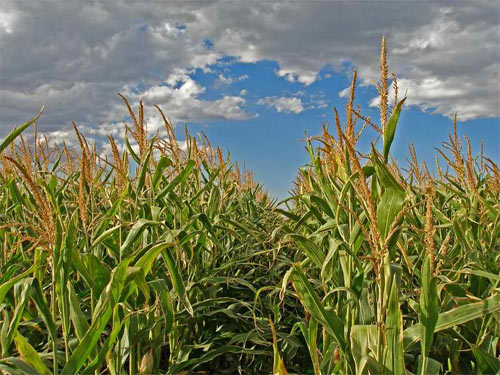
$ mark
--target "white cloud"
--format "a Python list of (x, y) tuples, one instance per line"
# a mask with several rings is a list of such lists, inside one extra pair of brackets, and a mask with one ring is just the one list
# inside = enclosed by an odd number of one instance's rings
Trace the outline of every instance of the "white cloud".
[(187, 151), (187, 141), (183, 140), (178, 140), (180, 141), (177, 141), (179, 148), (183, 151)]
[(283, 69), (281, 69), (277, 71), (277, 75), (280, 77), (284, 77), (287, 81), (294, 83), (294, 82), (298, 82), (302, 83), (307, 86), (315, 82), (317, 78), (317, 73), (313, 72), (303, 72), (299, 73), (295, 71), (291, 70)]
[(281, 112), (288, 113), (292, 113), (299, 114), (305, 110), (302, 102), (300, 98), (294, 97), (284, 97), (268, 96), (270, 97), (261, 98), (257, 103), (261, 105), (265, 105), (268, 107), (272, 107), (276, 109), (280, 114)]
[[(500, 115), (500, 47), (500, 2), (477, 0), (467, 2), (293, 2), (263, 2), (248, 4), (249, 9), (243, 10), (241, 3), (226, 4), (222, 7), (215, 4), (202, 10), (204, 20), (210, 20), (215, 26), (210, 29), (210, 38), (220, 50), (227, 54), (238, 57), (240, 61), (253, 63), (262, 60), (275, 60), (280, 65), (275, 74), (291, 82), (298, 82), (307, 86), (321, 78), (321, 71), (324, 66), (341, 73), (350, 72), (352, 65), (356, 65), (361, 83), (366, 85), (378, 77), (378, 56), (381, 36), (385, 34), (388, 40), (390, 69), (407, 82), (409, 102), (422, 108), (432, 108), (448, 116), (456, 111), (465, 119), (481, 117), (496, 117)], [(435, 93), (444, 93), (442, 98)]]
[(242, 107), (245, 103), (244, 98), (237, 96), (224, 96), (219, 99), (210, 101), (201, 99), (198, 97), (205, 92), (205, 88), (188, 76), (184, 76), (181, 80), (175, 80), (175, 85), (154, 85), (142, 92), (136, 93), (132, 90), (125, 91), (126, 96), (136, 102), (143, 100), (145, 105), (151, 105), (156, 104), (162, 106), (174, 122), (187, 122), (191, 121), (200, 122), (216, 119), (233, 120), (244, 120), (251, 116), (244, 111)]
[(228, 77), (224, 76), (222, 73), (218, 75), (218, 80), (223, 84), (228, 84), (228, 85), (233, 83), (234, 81), (234, 79), (230, 77)]
[(320, 109), (327, 108), (329, 104), (324, 98), (324, 95), (320, 95), (322, 96), (313, 96), (311, 99), (311, 107), (314, 108)]
[[(89, 130), (98, 129), (98, 124), (108, 124), (123, 120), (124, 111), (115, 108), (122, 103), (115, 93), (147, 91), (147, 95), (154, 95), (153, 88), (165, 83), (172, 86), (180, 84), (181, 88), (175, 92), (180, 103), (194, 97), (193, 103), (198, 104), (197, 98), (204, 89), (189, 78), (189, 74), (195, 69), (205, 70), (222, 56), (220, 52), (209, 50), (203, 43), (205, 36), (188, 32), (182, 25), (194, 21), (189, 5), (177, 10), (172, 7), (162, 7), (155, 9), (136, 3), (124, 4), (120, 1), (98, 2), (79, 4), (71, 2), (62, 3), (46, 1), (42, 3), (22, 2), (5, 0), (0, 5), (1, 58), (0, 71), (0, 133), (6, 133), (16, 124), (20, 123), (46, 103), (47, 108), (39, 122), (40, 131), (47, 132), (71, 129), (70, 121), (74, 120), (80, 126), (87, 126)], [(243, 111), (237, 108), (241, 103), (230, 105), (235, 100), (222, 97), (213, 101), (205, 100), (201, 104), (221, 106), (230, 113), (221, 113), (219, 118), (244, 118)], [(207, 120), (199, 109), (195, 108), (194, 112), (187, 106), (182, 109), (176, 106), (175, 118), (195, 118), (201, 121)], [(111, 114), (119, 117), (110, 118)]]
[[(123, 110), (118, 110), (116, 92), (127, 92), (136, 100), (143, 96), (165, 105), (165, 111), (174, 118), (190, 121), (206, 121), (216, 118), (236, 120), (245, 118), (243, 94), (210, 100), (202, 98), (205, 88), (191, 78), (195, 68), (208, 72), (224, 55), (233, 57), (232, 61), (252, 63), (270, 60), (278, 63), (276, 74), (284, 79), (307, 86), (328, 75), (321, 72), (323, 68), (342, 73), (350, 72), (353, 63), (357, 68), (361, 83), (367, 84), (378, 76), (377, 65), (380, 37), (384, 34), (388, 37), (390, 67), (400, 76), (401, 89), (408, 88), (408, 103), (449, 116), (457, 111), (462, 119), (499, 116), (500, 94), (499, 3), (495, 1), (475, 0), (464, 2), (313, 2), (263, 1), (246, 3), (221, 1), (205, 2), (179, 2), (172, 6), (115, 0), (86, 3), (49, 0), (38, 2), (3, 0), (0, 5), (0, 127), (3, 134), (36, 112), (44, 104), (49, 105), (39, 123), (41, 132), (67, 130), (71, 120), (97, 130), (97, 124), (110, 124), (122, 119)], [(245, 76), (233, 76), (229, 70), (222, 76), (234, 82)], [(207, 38), (214, 44), (209, 49), (205, 43)]]
[(0, 9), (0, 31), (10, 34), (13, 32), (12, 25), (14, 22), (14, 17), (15, 17), (14, 13), (10, 12), (7, 10)]
[(225, 74), (219, 73), (218, 77), (217, 78), (217, 84), (220, 84), (229, 85), (235, 82), (240, 82), (249, 78), (248, 74), (244, 74), (238, 77), (232, 77), (223, 75)]
[[(452, 88), (453, 85), (448, 84), (436, 77), (430, 77), (423, 80), (418, 84), (411, 80), (404, 79), (398, 80), (398, 89), (399, 101), (403, 96), (407, 95), (406, 105), (413, 105), (418, 106), (421, 110), (436, 113), (441, 113), (449, 117), (453, 117), (456, 112), (461, 122), (478, 117), (487, 117), (490, 109), (488, 103), (466, 103), (463, 98), (470, 92), (474, 92), (481, 89), (476, 88), (471, 85), (465, 85), (465, 87), (456, 86), (456, 88)], [(379, 105), (380, 101), (380, 97), (374, 97), (369, 103), (370, 107), (375, 107)], [(394, 101), (394, 90), (391, 84), (389, 99), (391, 103)]]
[(350, 92), (350, 87), (346, 87), (346, 88), (340, 91), (338, 95), (343, 98), (348, 97)]

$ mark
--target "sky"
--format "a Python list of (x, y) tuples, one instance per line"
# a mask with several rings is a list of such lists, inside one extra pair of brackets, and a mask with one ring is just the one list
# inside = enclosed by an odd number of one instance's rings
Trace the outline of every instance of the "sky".
[(359, 86), (355, 97), (364, 115), (377, 119), (377, 93), (371, 82), (379, 78), (378, 68), (381, 36), (387, 36), (389, 70), (398, 75), (399, 92), (407, 95), (392, 151), (394, 158), (404, 165), (408, 156), (407, 149), (409, 142), (415, 143), (418, 157), (432, 164), (436, 151), (452, 128), (452, 116), (457, 113), (459, 134), (468, 136), (476, 154), (483, 140), (485, 153), (498, 162), (500, 158), (500, 4), (497, 0), (443, 1), (205, 1), (161, 2), (117, 1), (3, 0), (0, 4), (0, 139), (33, 116), (45, 104), (46, 108), (38, 124), (40, 131), (56, 142), (76, 143), (70, 121), (75, 121), (83, 133), (106, 149), (105, 135), (111, 133), (120, 140), (127, 113), (117, 93), (123, 93), (134, 106), (143, 100), (149, 132), (161, 131), (162, 124), (153, 104), (160, 105), (182, 135), (185, 123), (192, 134), (205, 132), (214, 144), (230, 151), (232, 158), (253, 171), (258, 181), (264, 184), (272, 195), (283, 198), (291, 188), (298, 168), (308, 162), (303, 140), (306, 136), (319, 134), (322, 124), (334, 122), (333, 107), (337, 107), (342, 117), (353, 69), (357, 69)]

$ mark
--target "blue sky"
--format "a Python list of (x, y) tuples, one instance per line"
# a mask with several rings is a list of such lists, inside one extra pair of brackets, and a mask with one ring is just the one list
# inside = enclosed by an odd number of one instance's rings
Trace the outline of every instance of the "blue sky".
[[(0, 5), (0, 138), (36, 113), (43, 104), (47, 105), (38, 129), (54, 141), (77, 145), (70, 121), (75, 121), (88, 139), (107, 149), (105, 134), (111, 133), (123, 143), (121, 122), (128, 116), (116, 93), (124, 93), (135, 107), (141, 99), (146, 104), (146, 120), (151, 131), (160, 130), (161, 124), (152, 104), (161, 105), (181, 134), (185, 122), (192, 133), (205, 132), (213, 143), (231, 152), (232, 157), (251, 170), (273, 195), (283, 198), (291, 187), (298, 168), (308, 162), (303, 141), (306, 132), (310, 135), (319, 134), (322, 124), (333, 122), (333, 105), (344, 119), (345, 95), (354, 67), (358, 72), (357, 104), (361, 105), (363, 114), (378, 120), (377, 108), (370, 107), (377, 94), (371, 82), (378, 79), (378, 66), (381, 36), (386, 35), (390, 70), (398, 75), (400, 92), (408, 95), (392, 151), (395, 158), (405, 165), (408, 143), (413, 142), (421, 159), (433, 166), (435, 153), (452, 128), (452, 115), (458, 113), (458, 132), (470, 138), (474, 152), (478, 153), (483, 139), (486, 154), (498, 163), (500, 153), (500, 2), (488, 0), (419, 2), (402, 0), (384, 1), (190, 1), (146, 4), (116, 0), (90, 2), (47, 0), (40, 2), (5, 0)], [(360, 146), (369, 148), (368, 138), (362, 140)]]
[[(340, 97), (338, 93), (350, 85), (350, 76), (333, 72), (327, 68), (321, 70), (322, 78), (307, 87), (299, 82), (292, 83), (276, 75), (277, 63), (272, 61), (265, 61), (253, 64), (233, 63), (210, 67), (213, 71), (208, 74), (199, 69), (191, 77), (208, 89), (202, 99), (213, 100), (223, 95), (237, 95), (243, 90), (247, 90), (245, 110), (251, 115), (249, 119), (237, 121), (216, 120), (205, 123), (188, 123), (188, 128), (192, 134), (202, 131), (216, 144), (230, 151), (233, 159), (243, 163), (254, 172), (258, 180), (267, 187), (272, 195), (279, 197), (285, 197), (288, 190), (292, 188), (294, 177), (300, 167), (309, 161), (304, 146), (305, 134), (316, 135), (322, 131), (322, 124), (328, 123), (334, 126), (333, 107), (336, 106), (343, 120), (347, 98)], [(392, 150), (393, 157), (405, 166), (408, 155), (408, 145), (414, 142), (419, 159), (424, 160), (432, 168), (437, 147), (448, 140), (448, 136), (452, 129), (452, 120), (441, 114), (423, 110), (416, 106), (405, 107), (401, 116)], [(497, 163), (500, 158), (500, 117), (473, 119), (457, 123), (458, 135), (470, 137), (473, 153), (479, 153), (483, 140), (485, 153)], [(276, 108), (258, 104), (260, 98), (274, 96), (302, 99), (305, 109), (299, 113), (278, 112)], [(372, 86), (357, 87), (356, 103), (362, 105), (362, 114), (378, 120), (379, 113), (377, 108), (369, 107), (370, 100), (377, 96), (376, 91)], [(375, 139), (372, 132), (367, 130), (368, 136), (360, 140), (360, 147), (367, 150)], [(221, 86), (218, 82), (218, 74), (224, 74), (226, 78), (232, 78), (235, 82)], [(238, 77), (246, 75), (246, 79), (238, 81)], [(321, 103), (310, 103), (321, 98)], [(183, 131), (179, 128), (179, 136), (183, 136)]]

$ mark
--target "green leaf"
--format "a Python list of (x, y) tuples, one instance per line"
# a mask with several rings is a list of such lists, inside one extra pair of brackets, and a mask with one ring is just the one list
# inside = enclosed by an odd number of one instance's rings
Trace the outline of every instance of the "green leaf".
[[(79, 253), (77, 249), (73, 249), (71, 256), (71, 264), (73, 268), (77, 271), (83, 280), (84, 280), (88, 287), (93, 289), (95, 288), (95, 284), (91, 274), (82, 260), (82, 254)], [(100, 293), (96, 294), (96, 297), (101, 294)]]
[(388, 169), (387, 164), (381, 161), (378, 153), (374, 145), (372, 143), (372, 155), (371, 160), (375, 170), (377, 178), (380, 183), (380, 186), (384, 188), (392, 188), (399, 191), (404, 192), (404, 188), (400, 184), (393, 175), (391, 171)]
[(103, 290), (110, 280), (111, 274), (106, 263), (103, 262), (93, 254), (91, 252), (90, 254), (86, 254), (84, 259), (86, 270), (89, 276), (92, 280), (92, 288), (95, 298), (98, 298), (101, 294)]
[(152, 184), (154, 189), (156, 189), (158, 185), (161, 180), (162, 175), (165, 169), (169, 167), (172, 163), (172, 160), (166, 156), (161, 156), (156, 167), (155, 172), (152, 179)]
[(16, 305), (12, 318), (12, 320), (8, 326), (7, 334), (2, 334), (1, 340), (2, 348), (2, 352), (4, 356), (8, 353), (8, 350), (11, 345), (24, 312), (29, 295), (31, 291), (31, 285), (34, 278), (28, 278), (18, 282), (14, 288), (14, 293), (15, 297)]
[(194, 316), (193, 309), (187, 296), (184, 284), (174, 259), (170, 251), (163, 251), (162, 254), (169, 272), (171, 279), (172, 283), (177, 294), (191, 316)]
[(78, 298), (71, 283), (72, 282), (68, 282), (68, 286), (70, 306), (70, 317), (72, 322), (75, 329), (76, 335), (80, 341), (84, 336), (87, 331), (88, 331), (89, 327), (87, 320), (80, 307), (81, 303)]
[(399, 213), (402, 209), (404, 200), (404, 194), (400, 191), (393, 188), (386, 188), (379, 203), (377, 207), (377, 215), (378, 227), (384, 241), (387, 237), (388, 233), (394, 220)]
[(480, 347), (473, 345), (472, 350), (475, 358), (476, 358), (479, 369), (481, 374), (500, 374), (500, 360)]
[(421, 338), (422, 353), (424, 357), (424, 361), (428, 354), (432, 345), (434, 332), (439, 315), (439, 305), (437, 287), (437, 278), (432, 277), (430, 266), (430, 257), (425, 257), (422, 272), (422, 281), (419, 307), (420, 307), (419, 319), (421, 326)]
[(340, 318), (332, 311), (324, 308), (318, 296), (299, 265), (294, 265), (294, 270), (291, 277), (298, 296), (303, 305), (315, 319), (323, 325), (331, 336), (335, 338), (341, 349), (346, 350), (346, 342), (344, 336), (344, 324)]
[(172, 330), (175, 317), (170, 295), (166, 282), (162, 279), (158, 279), (151, 282), (150, 283), (153, 287), (160, 299), (161, 304), (165, 319), (165, 333), (169, 335)]
[(315, 319), (310, 319), (307, 325), (303, 322), (297, 323), (302, 332), (308, 348), (310, 357), (313, 364), (314, 374), (317, 375), (321, 375), (321, 370), (319, 360), (317, 345), (317, 341), (318, 321)]
[(36, 116), (26, 123), (14, 129), (0, 144), (0, 155), (23, 131), (38, 119), (41, 115), (45, 107), (44, 105)]
[(120, 255), (123, 260), (129, 253), (130, 247), (139, 237), (145, 229), (149, 226), (159, 225), (162, 223), (155, 221), (149, 220), (141, 218), (133, 225), (124, 242), (120, 248)]
[(403, 98), (396, 106), (393, 111), (385, 127), (384, 135), (383, 140), (383, 153), (385, 162), (387, 163), (390, 149), (392, 143), (394, 138), (397, 125), (403, 105), (406, 99), (407, 98)]
[(404, 352), (403, 345), (402, 315), (401, 312), (398, 297), (399, 293), (397, 285), (396, 276), (393, 276), (392, 286), (387, 309), (386, 328), (387, 357), (383, 364), (394, 374), (405, 374)]
[(69, 375), (78, 373), (78, 372), (94, 348), (98, 340), (101, 336), (111, 316), (111, 310), (109, 306), (109, 300), (107, 304), (93, 321), (87, 332), (75, 350), (62, 370), (61, 375)]
[(188, 367), (191, 369), (193, 369), (202, 364), (211, 361), (217, 357), (224, 354), (229, 353), (233, 353), (237, 354), (242, 353), (255, 353), (257, 354), (261, 352), (255, 350), (245, 349), (239, 346), (231, 345), (225, 345), (209, 351), (201, 356), (178, 363), (174, 364), (169, 370), (169, 374), (178, 374), (182, 373), (182, 370)]
[(170, 247), (174, 245), (174, 243), (168, 242), (163, 242), (152, 247), (144, 254), (142, 256), (134, 265), (134, 267), (138, 267), (143, 269), (145, 275), (147, 275), (151, 269), (153, 263), (157, 257), (165, 248)]
[(104, 343), (101, 347), (97, 356), (93, 356), (94, 358), (92, 362), (80, 373), (83, 375), (89, 375), (93, 373), (98, 369), (108, 353), (113, 347), (116, 343), (117, 338), (122, 329), (123, 324), (130, 318), (130, 315), (126, 315), (121, 321), (119, 315), (119, 309), (120, 305), (116, 305), (113, 310), (113, 327), (111, 333)]
[(310, 239), (298, 234), (290, 234), (290, 236), (299, 247), (316, 266), (321, 269), (325, 260), (326, 256), (322, 250)]
[(484, 277), (489, 279), (493, 282), (494, 281), (500, 281), (500, 275), (495, 274), (480, 270), (466, 269), (455, 271), (455, 272), (474, 275)]
[(184, 169), (158, 194), (156, 198), (157, 200), (161, 200), (164, 196), (174, 189), (177, 185), (183, 182), (187, 179), (194, 168), (196, 164), (193, 160), (188, 160), (188, 161)]
[(144, 296), (146, 305), (149, 301), (150, 296), (149, 291), (145, 278), (144, 270), (138, 267), (129, 267), (127, 270), (127, 278), (126, 276), (124, 291), (122, 292), (122, 296), (119, 300), (127, 301), (128, 297), (138, 288), (140, 289)]
[(149, 162), (151, 155), (153, 151), (153, 147), (155, 143), (153, 140), (150, 144), (149, 150), (141, 164), (141, 170), (137, 184), (137, 190), (138, 194), (141, 191), (145, 184), (146, 178), (147, 173), (149, 169)]
[(44, 322), (47, 327), (49, 334), (52, 340), (57, 340), (57, 328), (48, 305), (42, 289), (38, 280), (35, 279), (32, 284), (32, 288), (31, 292), (32, 298), (35, 303), (40, 314)]
[(30, 344), (17, 330), (14, 339), (17, 349), (22, 358), (30, 365), (40, 374), (48, 375), (53, 374), (47, 367), (39, 355), (36, 351)]
[(374, 353), (376, 352), (377, 334), (377, 325), (353, 325), (351, 328), (350, 337), (351, 349), (356, 368), (356, 374), (360, 375), (364, 374), (363, 369), (364, 368), (363, 363), (366, 362), (366, 358), (373, 358)]
[(63, 368), (61, 375), (70, 375), (78, 373), (82, 366), (88, 358), (89, 354), (93, 351), (107, 324), (112, 314), (112, 307), (117, 303), (125, 282), (128, 265), (132, 259), (129, 257), (123, 261), (113, 270), (111, 279), (108, 285), (101, 295), (98, 303), (95, 308), (91, 325)]
[(31, 273), (37, 271), (35, 270), (39, 268), (39, 265), (35, 264), (33, 264), (29, 269), (22, 273), (12, 278), (8, 281), (0, 285), (0, 305), (3, 303), (5, 296), (8, 292), (16, 283), (24, 278)]
[(364, 356), (361, 361), (359, 370), (357, 372), (358, 375), (376, 375), (383, 374), (387, 373), (387, 369), (382, 366), (375, 358), (368, 356)]
[(106, 230), (102, 233), (96, 238), (92, 241), (90, 248), (91, 249), (95, 248), (98, 245), (106, 239), (110, 237), (113, 233), (120, 229), (123, 226), (120, 224), (116, 226), (108, 229)]
[(140, 157), (136, 154), (131, 145), (126, 131), (124, 135), (125, 144), (129, 152), (134, 160), (137, 164), (140, 164)]
[[(442, 313), (440, 313), (435, 327), (434, 332), (438, 332), (447, 329), (463, 324), (475, 319), (483, 317), (500, 309), (500, 294), (497, 294), (479, 302), (470, 303)], [(403, 331), (405, 351), (421, 339), (421, 324), (416, 324)]]
[(424, 364), (424, 359), (422, 355), (418, 355), (418, 360), (417, 373), (421, 374), (430, 375), (439, 375), (441, 368), (441, 363), (431, 358), (427, 358), (427, 361), (425, 369), (423, 368)]

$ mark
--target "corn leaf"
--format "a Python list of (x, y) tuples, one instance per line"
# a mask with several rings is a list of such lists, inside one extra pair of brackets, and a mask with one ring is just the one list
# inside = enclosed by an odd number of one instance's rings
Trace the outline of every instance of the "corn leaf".
[[(445, 330), (468, 322), (475, 319), (483, 317), (496, 311), (500, 310), (500, 294), (496, 294), (482, 301), (467, 304), (439, 314), (434, 331), (437, 332)], [(421, 339), (421, 324), (415, 324), (408, 328), (403, 332), (404, 336), (404, 345), (406, 350)]]
[(14, 339), (16, 347), (20, 354), (23, 359), (34, 368), (37, 372), (41, 374), (48, 375), (52, 374), (52, 373), (45, 364), (42, 359), (36, 351), (24, 337), (20, 333), (16, 331)]
[(22, 125), (14, 129), (0, 144), (0, 155), (23, 131), (37, 120), (41, 115), (45, 107), (46, 106), (43, 106), (37, 115), (29, 121)]
[(396, 129), (399, 119), (402, 107), (406, 99), (407, 98), (403, 98), (396, 106), (393, 111), (389, 119), (386, 124), (383, 139), (383, 150), (384, 160), (387, 164), (390, 148), (394, 139)]
[(298, 296), (301, 302), (311, 315), (321, 323), (332, 337), (334, 337), (340, 347), (344, 350), (346, 349), (346, 342), (344, 336), (344, 324), (333, 311), (325, 309), (315, 291), (299, 265), (294, 265), (294, 271), (291, 277)]

